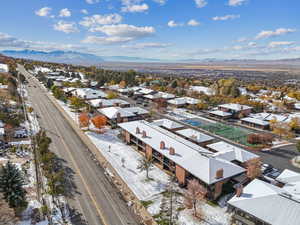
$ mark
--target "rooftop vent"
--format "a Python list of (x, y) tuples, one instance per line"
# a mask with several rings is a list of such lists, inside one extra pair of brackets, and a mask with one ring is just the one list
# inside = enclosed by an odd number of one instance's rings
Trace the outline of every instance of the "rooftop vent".
[(165, 149), (165, 143), (166, 142), (162, 141), (160, 143), (160, 149)]
[(214, 178), (218, 179), (223, 178), (223, 171), (224, 173), (223, 169), (220, 169), (216, 171), (216, 177)]
[(147, 136), (146, 131), (144, 129), (142, 133), (142, 138), (146, 138)]
[(136, 127), (136, 134), (140, 134), (140, 130), (139, 127)]
[(170, 147), (169, 150), (169, 154), (171, 155), (175, 155), (175, 149), (172, 147)]

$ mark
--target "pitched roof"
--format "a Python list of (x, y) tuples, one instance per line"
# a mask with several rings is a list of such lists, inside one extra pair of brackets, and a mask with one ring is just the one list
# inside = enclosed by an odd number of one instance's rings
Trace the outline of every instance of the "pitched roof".
[(210, 141), (215, 139), (214, 138), (210, 136), (196, 130), (190, 128), (186, 128), (188, 129), (185, 129), (177, 131), (175, 132), (183, 136), (193, 140), (199, 143)]
[(106, 107), (108, 108), (103, 108), (98, 110), (100, 113), (104, 115), (110, 119), (116, 119), (119, 112), (121, 117), (133, 117), (137, 115), (146, 114), (148, 113), (148, 111), (143, 109), (139, 107), (119, 108), (121, 107)]
[[(154, 149), (180, 166), (204, 182), (208, 184), (212, 184), (221, 180), (243, 173), (245, 170), (241, 167), (234, 164), (228, 161), (218, 158), (210, 157), (208, 156), (212, 153), (207, 150), (175, 134), (157, 126), (158, 125), (151, 124), (145, 121), (133, 121), (119, 124), (120, 127), (150, 146)], [(176, 154), (174, 155), (170, 155), (168, 149), (160, 149), (160, 142), (164, 140), (166, 148), (174, 147)], [(147, 137), (142, 139), (142, 134), (137, 134), (136, 130), (137, 126), (141, 131), (146, 131)], [(219, 179), (216, 178), (216, 173), (219, 169), (223, 169), (223, 178)]]
[(249, 184), (244, 188), (243, 192), (240, 197), (235, 196), (227, 203), (244, 211), (269, 224), (276, 225), (298, 225), (300, 216), (300, 202), (296, 200), (289, 197), (284, 189), (257, 179), (255, 179)]
[(226, 112), (219, 110), (213, 110), (215, 111), (211, 111), (208, 113), (223, 117), (231, 116), (232, 114), (233, 113)]
[(207, 147), (218, 152), (213, 155), (231, 161), (236, 160), (242, 163), (255, 158), (258, 158), (259, 156), (243, 149), (225, 142), (222, 141), (207, 145)]
[(154, 124), (158, 126), (161, 126), (168, 129), (173, 129), (182, 128), (185, 126), (183, 125), (182, 125), (174, 121), (167, 119), (158, 119), (160, 120), (156, 120), (152, 122)]
[(254, 108), (246, 105), (242, 105), (233, 103), (227, 103), (229, 104), (223, 104), (218, 106), (220, 107), (230, 109), (236, 111), (238, 111), (250, 109)]

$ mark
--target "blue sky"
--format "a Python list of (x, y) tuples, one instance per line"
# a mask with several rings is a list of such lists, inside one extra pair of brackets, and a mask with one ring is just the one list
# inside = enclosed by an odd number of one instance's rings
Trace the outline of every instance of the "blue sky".
[(118, 55), (168, 59), (191, 59), (218, 58), (222, 59), (241, 58), (270, 59), (300, 57), (300, 51), (300, 0), (294, 0), (25, 0), (20, 5), (20, 0), (2, 0), (0, 19), (0, 49), (30, 49), (46, 51), (59, 50), (68, 50), (86, 52), (106, 56), (114, 56)]

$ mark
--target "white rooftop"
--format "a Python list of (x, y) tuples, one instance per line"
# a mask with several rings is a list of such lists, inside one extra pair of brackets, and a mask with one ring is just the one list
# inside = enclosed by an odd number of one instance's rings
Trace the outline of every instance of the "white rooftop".
[(174, 129), (183, 128), (184, 126), (185, 125), (181, 125), (181, 124), (171, 120), (167, 119), (158, 119), (160, 120), (156, 120), (151, 123), (154, 124), (158, 126), (161, 126), (168, 129)]
[(238, 111), (252, 109), (252, 107), (246, 105), (242, 105), (233, 103), (227, 103), (229, 104), (225, 104), (219, 105), (219, 107), (226, 108), (231, 110)]
[(269, 125), (269, 122), (259, 119), (250, 117), (245, 117), (247, 118), (243, 118), (240, 120), (247, 122), (260, 125), (265, 126)]
[(214, 153), (215, 156), (231, 161), (236, 160), (242, 163), (255, 158), (258, 158), (259, 156), (243, 149), (241, 148), (222, 141), (207, 145), (207, 147), (217, 152), (218, 153)]
[(201, 143), (209, 141), (214, 140), (214, 138), (210, 136), (196, 130), (190, 128), (186, 128), (188, 129), (185, 129), (177, 131), (175, 132), (183, 136), (193, 140), (199, 143)]
[(139, 107), (119, 108), (121, 107), (106, 107), (108, 108), (103, 108), (98, 110), (100, 113), (104, 115), (110, 119), (116, 119), (119, 112), (121, 117), (133, 117), (137, 115), (147, 114), (148, 112), (148, 111), (143, 109)]
[(9, 68), (7, 64), (4, 64), (0, 63), (0, 72), (9, 72)]
[(90, 100), (89, 102), (92, 106), (96, 108), (101, 106), (100, 105), (102, 104), (102, 107), (107, 107), (114, 106), (115, 104), (124, 105), (130, 104), (126, 101), (121, 99), (92, 99), (94, 100)]
[(226, 112), (219, 110), (213, 110), (215, 111), (211, 111), (208, 113), (223, 117), (231, 116), (232, 114), (233, 113)]
[(190, 90), (200, 93), (202, 92), (207, 95), (214, 95), (215, 93), (215, 92), (212, 88), (203, 86), (190, 86)]
[[(204, 182), (208, 184), (212, 184), (216, 182), (242, 173), (245, 171), (243, 168), (236, 165), (228, 161), (219, 158), (209, 157), (207, 155), (211, 154), (209, 151), (173, 133), (145, 121), (133, 121), (119, 124), (120, 127), (139, 139), (143, 140), (143, 142), (150, 146), (157, 151), (174, 162), (179, 165), (190, 173), (197, 177)], [(219, 169), (223, 169), (223, 178), (219, 179), (216, 179), (216, 173)], [(147, 137), (142, 139), (142, 134), (137, 134), (136, 131), (137, 126), (141, 132), (146, 131)], [(174, 147), (176, 154), (171, 156), (167, 148)], [(164, 141), (167, 149), (160, 149), (160, 141)]]
[(244, 211), (269, 224), (276, 225), (298, 225), (300, 216), (300, 201), (291, 198), (284, 188), (281, 188), (276, 186), (257, 179), (255, 179), (243, 189), (243, 194), (239, 197), (235, 196), (227, 202), (231, 205)]
[(106, 98), (107, 96), (108, 95), (104, 92), (100, 90), (97, 90), (89, 88), (79, 88), (75, 90), (75, 93), (78, 97), (86, 99), (91, 99), (102, 98)]
[(177, 98), (169, 100), (168, 99), (168, 103), (175, 105), (193, 104), (197, 104), (200, 103), (200, 100), (194, 98), (188, 97), (180, 97), (182, 98)]

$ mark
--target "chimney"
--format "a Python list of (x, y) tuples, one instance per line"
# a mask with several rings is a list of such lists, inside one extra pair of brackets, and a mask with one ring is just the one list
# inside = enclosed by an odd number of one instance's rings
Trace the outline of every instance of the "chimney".
[(240, 184), (236, 187), (236, 197), (240, 197), (243, 193), (243, 186), (244, 185)]
[(117, 121), (119, 124), (122, 120), (120, 112), (118, 112), (117, 115)]
[(142, 133), (142, 138), (146, 138), (147, 136), (146, 131), (144, 129)]
[(99, 102), (99, 108), (103, 108), (103, 103), (101, 102)]
[(165, 143), (166, 142), (162, 141), (160, 143), (160, 149), (165, 149)]
[(169, 150), (169, 154), (171, 155), (175, 155), (175, 149), (172, 147), (170, 147)]
[(216, 172), (216, 177), (214, 178), (218, 179), (223, 178), (223, 169), (218, 169)]
[(139, 127), (136, 127), (136, 134), (140, 134), (140, 130)]

